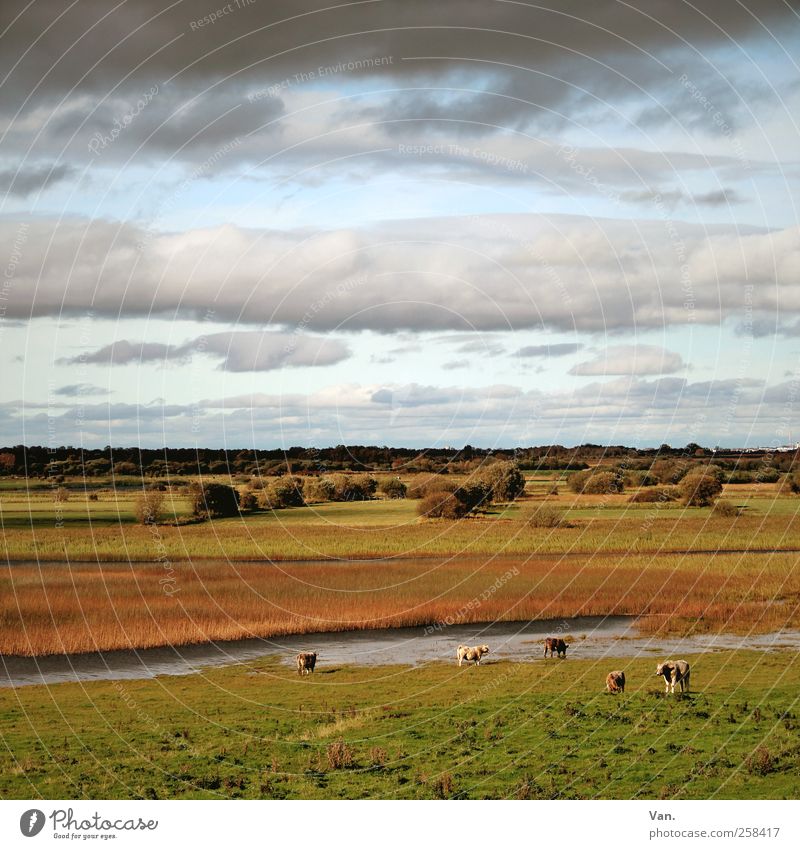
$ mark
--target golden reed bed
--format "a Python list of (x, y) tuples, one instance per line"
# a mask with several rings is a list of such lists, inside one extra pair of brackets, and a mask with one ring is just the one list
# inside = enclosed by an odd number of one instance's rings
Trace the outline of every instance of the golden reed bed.
[(147, 647), (295, 633), (499, 620), (553, 619), (580, 615), (637, 614), (643, 630), (681, 633), (691, 630), (766, 632), (800, 625), (800, 555), (793, 553), (690, 556), (679, 555), (579, 556), (536, 558), (465, 559), (335, 563), (199, 563), (10, 565), (0, 578), (0, 654), (33, 655)]

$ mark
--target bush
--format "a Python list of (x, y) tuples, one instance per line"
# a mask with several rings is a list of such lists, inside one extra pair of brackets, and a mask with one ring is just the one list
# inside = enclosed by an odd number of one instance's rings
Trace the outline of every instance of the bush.
[(386, 478), (379, 483), (379, 490), (387, 499), (402, 499), (406, 498), (407, 490), (407, 486), (398, 477)]
[(468, 482), (455, 489), (453, 493), (456, 497), (464, 503), (469, 513), (483, 507), (487, 507), (491, 504), (493, 492), (492, 487), (485, 481), (480, 480), (473, 482)]
[(486, 506), (490, 501), (491, 490), (488, 485), (482, 482), (466, 484), (458, 488), (445, 487), (437, 488), (430, 491), (423, 497), (417, 507), (418, 514), (430, 518), (443, 518), (453, 520), (461, 519), (482, 506)]
[(792, 495), (800, 494), (800, 472), (788, 473), (778, 482), (777, 487), (779, 493), (785, 495), (794, 494)]
[(266, 509), (280, 509), (303, 506), (305, 504), (303, 491), (304, 483), (302, 478), (286, 475), (273, 480), (266, 486), (261, 495), (261, 506)]
[(491, 500), (498, 502), (508, 502), (513, 501), (523, 493), (525, 488), (525, 479), (518, 465), (511, 461), (497, 461), (481, 470), (475, 478), (476, 482), (487, 484), (491, 491)]
[(335, 493), (335, 486), (332, 480), (327, 477), (307, 477), (305, 480), (303, 490), (306, 503), (317, 502), (325, 502), (333, 500)]
[(223, 518), (237, 515), (239, 511), (239, 494), (234, 488), (226, 484), (194, 482), (190, 487), (193, 514), (200, 518)]
[(160, 490), (152, 489), (141, 492), (137, 497), (134, 504), (134, 512), (137, 522), (143, 525), (154, 525), (158, 523), (162, 513), (164, 500), (164, 495)]
[(431, 519), (440, 518), (454, 520), (463, 519), (470, 511), (464, 502), (456, 496), (455, 492), (450, 492), (446, 490), (438, 490), (424, 496), (417, 505), (417, 511), (419, 515)]
[(407, 493), (407, 497), (413, 499), (421, 499), (435, 492), (444, 491), (453, 492), (458, 486), (453, 482), (437, 476), (428, 479), (421, 483), (417, 483), (408, 489)]
[(352, 768), (354, 759), (352, 749), (342, 739), (328, 745), (327, 750), (327, 756), (329, 767), (334, 770), (341, 769)]
[(570, 489), (574, 492), (588, 494), (604, 494), (622, 492), (624, 488), (624, 483), (622, 475), (616, 472), (608, 471), (585, 471), (571, 475), (568, 482)]
[(336, 474), (331, 479), (334, 485), (334, 492), (333, 501), (359, 501), (371, 499), (377, 490), (377, 480), (370, 475), (364, 474), (358, 475)]
[(565, 512), (556, 508), (544, 505), (540, 507), (528, 516), (525, 520), (526, 526), (538, 528), (546, 528), (569, 527), (569, 523), (566, 520)]
[(69, 500), (70, 494), (68, 490), (64, 487), (57, 487), (53, 492), (53, 500), (58, 503), (62, 503)]
[(249, 512), (258, 509), (258, 499), (255, 492), (248, 487), (244, 487), (239, 490), (239, 508), (240, 512)]
[(628, 500), (631, 503), (656, 503), (676, 501), (679, 496), (679, 491), (677, 487), (654, 487), (646, 489), (640, 490), (632, 494)]
[(738, 516), (740, 512), (739, 507), (728, 501), (717, 501), (712, 508), (712, 516), (716, 518), (734, 518)]
[(703, 473), (688, 474), (681, 482), (680, 489), (684, 503), (688, 506), (707, 506), (713, 503), (722, 490), (722, 485), (716, 475)]

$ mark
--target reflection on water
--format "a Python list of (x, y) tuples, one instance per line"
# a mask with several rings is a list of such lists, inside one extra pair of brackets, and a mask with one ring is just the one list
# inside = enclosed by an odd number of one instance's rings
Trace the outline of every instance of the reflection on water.
[(293, 664), (296, 652), (310, 649), (319, 652), (318, 668), (345, 665), (421, 664), (438, 661), (454, 662), (457, 645), (487, 643), (492, 650), (485, 662), (504, 660), (542, 662), (544, 636), (570, 636), (569, 658), (636, 657), (661, 656), (743, 648), (762, 650), (783, 648), (800, 649), (800, 632), (784, 632), (752, 636), (722, 635), (700, 635), (687, 638), (642, 637), (634, 628), (634, 617), (582, 617), (565, 620), (549, 620), (449, 626), (440, 628), (406, 628), (325, 633), (264, 639), (251, 639), (212, 644), (33, 658), (0, 656), (0, 687), (111, 679), (140, 679), (163, 675), (186, 675), (208, 667), (241, 664), (270, 655), (280, 655), (286, 664)]

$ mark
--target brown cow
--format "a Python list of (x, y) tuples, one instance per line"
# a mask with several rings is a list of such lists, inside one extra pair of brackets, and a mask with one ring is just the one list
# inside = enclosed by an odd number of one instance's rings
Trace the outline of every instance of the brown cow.
[(458, 666), (461, 667), (463, 659), (479, 665), (483, 655), (489, 653), (489, 649), (488, 645), (484, 645), (471, 647), (459, 645), (457, 651)]
[(676, 683), (679, 684), (681, 693), (689, 690), (690, 676), (690, 668), (688, 663), (684, 660), (680, 660), (674, 661), (670, 660), (657, 665), (656, 676), (663, 676), (666, 683), (665, 693), (674, 693)]
[(625, 675), (624, 671), (617, 670), (608, 673), (606, 680), (606, 687), (608, 692), (612, 694), (620, 693), (624, 693), (625, 687)]
[(314, 672), (317, 658), (317, 652), (301, 652), (296, 657), (297, 668), (298, 674), (309, 674)]
[(545, 639), (544, 657), (547, 657), (549, 651), (551, 657), (556, 656), (560, 658), (565, 658), (568, 647), (568, 644), (561, 638), (555, 638), (549, 637)]

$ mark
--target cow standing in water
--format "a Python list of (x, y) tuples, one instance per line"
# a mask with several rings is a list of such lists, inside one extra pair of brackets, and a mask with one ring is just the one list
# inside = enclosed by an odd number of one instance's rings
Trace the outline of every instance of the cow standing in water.
[(316, 652), (300, 652), (296, 658), (297, 668), (298, 674), (309, 674), (314, 672), (317, 656)]
[(566, 658), (566, 653), (569, 645), (561, 638), (551, 638), (549, 637), (545, 639), (544, 656), (546, 658), (549, 652), (551, 657), (556, 656), (560, 658)]
[(656, 676), (663, 676), (666, 683), (665, 693), (675, 693), (675, 684), (679, 684), (681, 693), (689, 690), (690, 676), (690, 665), (684, 660), (671, 661), (671, 660), (658, 664), (656, 672)]

